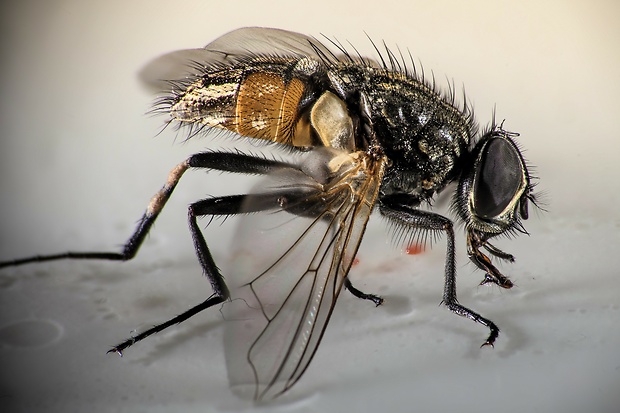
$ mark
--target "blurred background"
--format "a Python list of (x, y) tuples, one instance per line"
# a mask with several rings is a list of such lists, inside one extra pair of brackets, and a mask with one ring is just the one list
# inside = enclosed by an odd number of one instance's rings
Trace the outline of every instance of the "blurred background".
[[(218, 311), (208, 311), (127, 351), (123, 358), (105, 354), (109, 347), (204, 300), (212, 291), (197, 265), (186, 222), (186, 205), (202, 197), (247, 191), (247, 179), (197, 171), (186, 175), (136, 259), (128, 263), (60, 262), (0, 270), (0, 410), (4, 412), (65, 411), (249, 411), (392, 411), (615, 412), (620, 404), (620, 287), (619, 266), (620, 136), (617, 121), (620, 110), (620, 5), (614, 1), (386, 1), (381, 3), (340, 0), (299, 2), (131, 1), (86, 2), (58, 0), (3, 2), (0, 11), (0, 260), (70, 250), (114, 250), (126, 241), (151, 196), (162, 186), (170, 169), (191, 153), (232, 143), (221, 139), (197, 138), (184, 143), (170, 128), (159, 135), (164, 119), (145, 114), (156, 96), (142, 84), (137, 74), (152, 58), (177, 49), (202, 47), (224, 33), (243, 26), (268, 26), (351, 42), (363, 55), (376, 56), (367, 38), (409, 50), (442, 87), (453, 81), (459, 91), (463, 84), (483, 127), (491, 122), (493, 111), (507, 130), (520, 132), (519, 142), (540, 181), (548, 212), (532, 213), (525, 226), (532, 235), (497, 241), (497, 246), (516, 255), (517, 262), (499, 268), (517, 284), (511, 291), (477, 286), (483, 275), (467, 262), (463, 232), (457, 232), (460, 301), (495, 321), (503, 331), (494, 348), (478, 349), (488, 330), (455, 316), (440, 305), (446, 241), (438, 239), (433, 249), (412, 257), (391, 242), (384, 220), (374, 215), (351, 276), (360, 290), (382, 294), (387, 303), (378, 309), (345, 293), (341, 297), (322, 344), (308, 371), (290, 393), (270, 406), (254, 406), (236, 398), (228, 388), (224, 359), (222, 317)], [(205, 232), (213, 253), (225, 268), (234, 219), (222, 225), (215, 221)]]

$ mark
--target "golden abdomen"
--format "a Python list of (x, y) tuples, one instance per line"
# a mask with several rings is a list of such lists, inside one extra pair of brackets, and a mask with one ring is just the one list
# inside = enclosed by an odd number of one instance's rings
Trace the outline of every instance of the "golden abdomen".
[(295, 146), (312, 146), (317, 139), (309, 124), (309, 115), (302, 113), (301, 103), (306, 93), (306, 82), (300, 78), (290, 75), (290, 69), (294, 62), (287, 62), (287, 64), (250, 64), (204, 74), (184, 90), (179, 92), (177, 101), (171, 105), (170, 112), (173, 119), (183, 123), (197, 124), (226, 129), (248, 137), (262, 139)]

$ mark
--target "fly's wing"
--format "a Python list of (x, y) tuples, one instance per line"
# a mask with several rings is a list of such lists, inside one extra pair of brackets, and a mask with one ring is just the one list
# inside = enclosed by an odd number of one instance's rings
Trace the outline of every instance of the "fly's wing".
[(372, 168), (366, 168), (367, 162), (359, 162), (323, 186), (311, 180), (293, 182), (271, 178), (269, 189), (281, 193), (281, 208), (265, 213), (253, 215), (240, 225), (239, 242), (228, 282), (234, 284), (231, 291), (232, 301), (224, 306), (223, 312), (226, 322), (225, 347), (229, 378), (233, 391), (243, 397), (259, 400), (273, 398), (286, 391), (301, 377), (311, 360), (322, 337), (345, 278), (361, 241), (369, 216), (375, 203), (383, 169), (382, 161)]
[[(314, 38), (298, 33), (274, 28), (248, 27), (232, 31), (218, 38), (207, 45), (204, 49), (212, 53), (217, 53), (224, 59), (236, 59), (243, 58), (249, 55), (259, 55), (289, 57), (301, 57), (305, 56), (312, 57), (331, 56), (332, 52)], [(224, 61), (229, 64), (230, 60)]]
[(232, 31), (218, 38), (203, 48), (179, 50), (161, 56), (148, 63), (141, 71), (139, 76), (146, 85), (161, 90), (165, 85), (165, 81), (182, 79), (194, 72), (192, 64), (211, 66), (223, 65), (228, 66), (252, 56), (307, 57), (312, 57), (320, 59), (333, 56), (331, 51), (314, 38), (301, 34), (280, 29), (256, 27), (247, 27)]

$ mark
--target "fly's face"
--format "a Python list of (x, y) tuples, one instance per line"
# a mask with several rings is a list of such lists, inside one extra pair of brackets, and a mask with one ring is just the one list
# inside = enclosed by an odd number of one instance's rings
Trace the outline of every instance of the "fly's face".
[[(512, 138), (518, 135), (499, 128), (494, 128), (483, 136), (471, 152), (466, 168), (461, 177), (455, 199), (455, 207), (466, 224), (468, 233), (467, 240), (470, 258), (481, 268), (489, 270), (490, 263), (487, 257), (479, 251), (479, 247), (484, 247), (495, 256), (513, 261), (513, 256), (502, 252), (487, 242), (490, 238), (515, 231), (526, 232), (520, 222), (528, 218), (528, 202), (535, 202), (530, 174), (526, 163), (518, 147)], [(512, 283), (502, 276), (492, 277), (487, 276), (484, 282), (493, 282), (507, 288), (511, 287)]]
[(478, 143), (472, 153), (472, 161), (469, 166), (470, 170), (463, 174), (457, 194), (457, 202), (459, 206), (459, 211), (470, 229), (492, 236), (506, 232), (518, 226), (519, 218), (528, 219), (528, 201), (531, 195), (532, 187), (528, 170), (525, 162), (516, 144), (511, 138), (511, 134), (498, 128), (486, 134)]

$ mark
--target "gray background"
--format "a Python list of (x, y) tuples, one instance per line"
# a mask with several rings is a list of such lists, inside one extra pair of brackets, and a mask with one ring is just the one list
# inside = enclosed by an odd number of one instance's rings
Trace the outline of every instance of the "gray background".
[[(313, 35), (325, 34), (352, 42), (363, 54), (374, 55), (366, 36), (408, 49), (443, 86), (449, 79), (466, 88), (482, 126), (488, 123), (495, 107), (498, 120), (506, 119), (505, 129), (521, 132), (520, 143), (547, 193), (548, 213), (533, 213), (526, 226), (532, 235), (496, 243), (517, 256), (517, 263), (499, 267), (518, 284), (512, 291), (476, 286), (483, 275), (467, 262), (463, 234), (458, 231), (460, 300), (497, 322), (503, 331), (494, 349), (478, 349), (488, 331), (440, 308), (445, 240), (438, 240), (434, 249), (418, 256), (404, 255), (402, 245), (392, 245), (382, 218), (374, 216), (352, 275), (359, 288), (384, 295), (387, 303), (379, 309), (343, 293), (315, 361), (291, 393), (263, 411), (400, 411), (609, 412), (620, 404), (620, 371), (619, 184), (618, 150), (620, 8), (615, 1), (532, 1), (510, 2), (411, 1), (383, 2), (337, 1), (292, 2), (126, 1), (86, 2), (68, 0), (4, 2), (0, 10), (1, 75), (0, 80), (0, 259), (77, 249), (112, 249), (125, 242), (153, 193), (162, 185), (169, 169), (191, 153), (231, 143), (221, 139), (197, 138), (183, 145), (171, 129), (156, 137), (164, 119), (144, 115), (154, 97), (139, 81), (138, 72), (151, 58), (176, 49), (200, 47), (233, 28), (255, 25), (277, 27)], [(175, 407), (190, 411), (243, 411), (257, 408), (235, 398), (227, 387), (220, 312), (207, 312), (138, 345), (121, 358), (104, 354), (111, 344), (200, 302), (211, 292), (195, 260), (186, 223), (186, 204), (204, 196), (241, 192), (249, 187), (245, 179), (198, 172), (186, 175), (136, 260), (128, 263), (62, 262), (1, 270), (0, 275), (0, 411), (167, 411)], [(223, 266), (234, 221), (211, 225), (206, 234)]]

